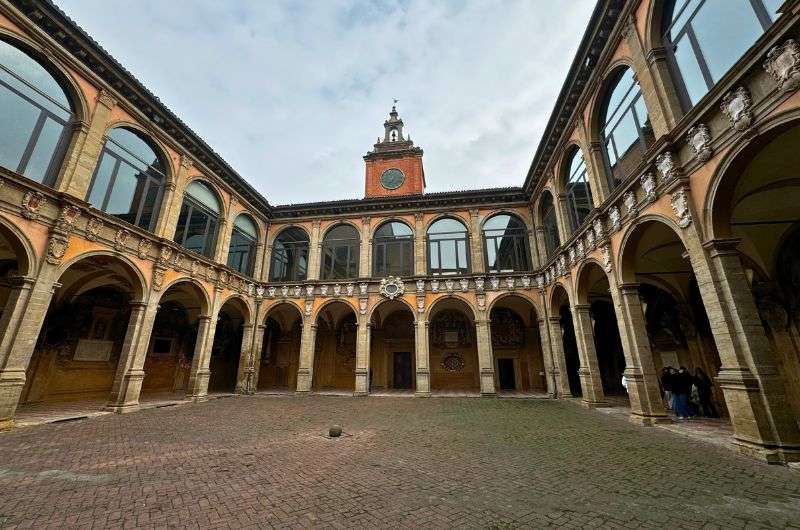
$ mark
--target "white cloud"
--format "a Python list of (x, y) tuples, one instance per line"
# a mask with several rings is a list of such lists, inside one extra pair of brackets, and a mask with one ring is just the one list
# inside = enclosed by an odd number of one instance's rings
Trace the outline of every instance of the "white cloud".
[(213, 0), (134, 1), (88, 0), (60, 0), (61, 7), (274, 204), (358, 197), (363, 196), (364, 156), (380, 133), (393, 97), (401, 99), (398, 108), (415, 142), (423, 148), (428, 191), (521, 185), (594, 4), (592, 0), (524, 0), (459, 2), (340, 0), (301, 3), (294, 1), (221, 2)]

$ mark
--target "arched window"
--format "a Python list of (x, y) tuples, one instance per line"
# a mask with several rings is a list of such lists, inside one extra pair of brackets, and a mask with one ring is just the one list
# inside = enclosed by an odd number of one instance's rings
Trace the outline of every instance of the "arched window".
[(592, 209), (592, 197), (586, 164), (580, 148), (574, 150), (567, 171), (567, 175), (565, 188), (572, 227), (574, 231), (582, 224)]
[(391, 221), (381, 225), (375, 233), (373, 241), (373, 275), (377, 277), (398, 276), (413, 276), (413, 237), (411, 229), (403, 222)]
[(245, 214), (240, 214), (236, 219), (233, 227), (229, 247), (228, 258), (227, 263), (229, 267), (245, 275), (252, 276), (254, 267), (258, 234), (257, 226), (251, 217)]
[(616, 73), (605, 101), (601, 115), (602, 130), (601, 134), (605, 147), (607, 168), (611, 188), (617, 187), (639, 163), (648, 145), (654, 139), (646, 107), (638, 84), (631, 69), (626, 67)]
[(777, 18), (777, 9), (784, 0), (723, 1), (715, 0), (674, 0), (666, 7), (664, 19), (665, 28), (664, 35), (665, 47), (670, 53), (673, 66), (681, 78), (682, 99), (687, 110), (699, 101)]
[(273, 243), (270, 271), (270, 281), (302, 281), (306, 279), (307, 275), (309, 252), (309, 238), (305, 231), (296, 227), (290, 227), (285, 229), (277, 235)]
[(555, 250), (560, 244), (560, 240), (557, 225), (556, 213), (553, 201), (553, 197), (551, 193), (545, 192), (542, 198), (541, 207), (541, 218), (544, 231), (545, 249), (548, 257), (552, 256)]
[(96, 208), (147, 230), (153, 230), (155, 226), (165, 178), (165, 170), (163, 162), (149, 142), (138, 133), (126, 128), (120, 127), (111, 130), (108, 134), (86, 200)]
[(221, 208), (219, 200), (213, 190), (205, 183), (195, 180), (186, 189), (176, 229), (174, 240), (186, 248), (208, 257), (213, 257)]
[(525, 224), (516, 216), (500, 214), (490, 218), (484, 223), (483, 232), (486, 255), (487, 272), (494, 273), (520, 271), (528, 271), (530, 268), (528, 256), (527, 231)]
[(428, 267), (431, 275), (444, 275), (465, 274), (470, 271), (468, 242), (468, 233), (466, 227), (458, 220), (451, 218), (443, 218), (433, 223), (429, 228), (427, 233), (428, 241)]
[(354, 278), (358, 276), (359, 256), (359, 235), (355, 228), (346, 224), (341, 224), (328, 231), (324, 238), (322, 248), (322, 264), (321, 279), (341, 279)]
[(70, 123), (73, 119), (73, 106), (65, 91), (53, 75), (31, 56), (7, 42), (0, 40), (0, 114), (2, 121), (0, 128), (0, 165), (43, 184), (52, 185), (58, 173), (69, 138)]

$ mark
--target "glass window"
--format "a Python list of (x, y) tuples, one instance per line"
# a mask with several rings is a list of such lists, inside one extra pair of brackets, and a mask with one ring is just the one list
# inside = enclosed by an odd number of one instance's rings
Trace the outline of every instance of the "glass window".
[(236, 218), (232, 231), (227, 262), (229, 267), (243, 274), (250, 276), (252, 275), (255, 261), (258, 232), (254, 221), (248, 215), (242, 214)]
[(522, 271), (530, 271), (527, 242), (527, 230), (524, 223), (516, 216), (501, 214), (489, 218), (484, 224), (483, 230), (488, 272), (492, 273)]
[(72, 105), (66, 93), (53, 75), (32, 57), (7, 42), (0, 40), (0, 114), (3, 118), (3, 125), (0, 129), (0, 165), (38, 182), (52, 184), (58, 171), (69, 134), (68, 124), (73, 120)]
[(359, 254), (360, 247), (357, 229), (349, 225), (343, 224), (335, 227), (328, 231), (323, 240), (322, 250), (321, 279), (343, 279), (354, 278), (358, 276)]
[(398, 276), (413, 276), (413, 238), (411, 229), (405, 223), (393, 221), (385, 223), (378, 228), (373, 239), (373, 275), (377, 277)]
[(162, 188), (165, 180), (163, 163), (152, 146), (138, 132), (119, 126), (109, 132), (88, 193), (87, 199), (94, 207), (147, 230), (154, 230), (157, 217), (156, 213), (161, 199)]
[(306, 279), (309, 251), (309, 239), (305, 231), (296, 227), (291, 227), (284, 230), (274, 239), (272, 253), (270, 271), (270, 281), (301, 281)]
[(443, 275), (466, 274), (471, 270), (468, 258), (468, 233), (466, 227), (458, 220), (451, 218), (443, 218), (433, 223), (429, 228), (427, 233), (428, 239), (428, 265), (431, 275)]
[(575, 149), (572, 155), (570, 163), (567, 172), (565, 189), (567, 197), (567, 203), (573, 230), (576, 230), (582, 224), (593, 208), (591, 191), (586, 164), (581, 149)]
[(556, 216), (552, 195), (548, 192), (543, 195), (541, 206), (541, 215), (544, 232), (545, 246), (546, 253), (548, 257), (552, 256), (555, 250), (560, 244), (560, 240), (558, 232)]
[(666, 26), (664, 36), (667, 49), (671, 50), (673, 63), (682, 81), (686, 106), (692, 107), (704, 96), (777, 18), (777, 8), (782, 4), (782, 0), (676, 0), (668, 7), (664, 18)]
[(609, 176), (609, 181), (612, 188), (616, 187), (638, 164), (648, 144), (653, 140), (653, 136), (646, 108), (637, 82), (631, 69), (627, 67), (616, 74), (617, 78), (612, 84), (603, 109), (602, 117), (603, 128), (601, 132), (606, 148), (605, 160)]
[(213, 257), (221, 207), (216, 195), (208, 185), (200, 181), (193, 181), (186, 189), (176, 229), (174, 240), (188, 249), (208, 257)]

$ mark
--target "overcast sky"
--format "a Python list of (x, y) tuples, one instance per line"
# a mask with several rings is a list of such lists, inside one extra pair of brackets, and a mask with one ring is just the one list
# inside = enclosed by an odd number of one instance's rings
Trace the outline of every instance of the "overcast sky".
[(595, 0), (527, 0), (452, 2), (426, 0), (321, 0), (312, 2), (251, 0), (56, 0), (60, 6), (273, 204), (363, 197), (364, 156), (381, 134), (393, 98), (399, 99), (398, 109), (414, 142), (423, 148), (428, 191), (521, 185), (591, 12)]

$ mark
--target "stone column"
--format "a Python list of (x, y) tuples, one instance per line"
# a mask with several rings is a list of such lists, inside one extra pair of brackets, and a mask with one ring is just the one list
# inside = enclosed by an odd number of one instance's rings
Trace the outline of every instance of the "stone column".
[[(300, 393), (307, 393), (311, 391), (312, 384), (316, 335), (317, 328), (316, 323), (310, 323), (307, 321), (302, 324), (302, 330), (296, 391)], [(309, 320), (308, 316), (305, 320)]]
[(188, 386), (187, 398), (196, 401), (204, 401), (207, 399), (210, 374), (209, 368), (211, 352), (213, 344), (216, 325), (216, 312), (212, 315), (203, 315), (198, 318), (198, 328), (195, 348), (192, 361), (191, 370)]
[(88, 124), (82, 122), (73, 142), (73, 146), (64, 163), (64, 169), (59, 182), (55, 184), (55, 189), (69, 194), (82, 200), (86, 199), (93, 175), (105, 142), (106, 130), (110, 121), (111, 112), (117, 103), (116, 99), (103, 89), (97, 96), (97, 103)]
[(542, 350), (544, 369), (548, 396), (552, 398), (558, 397), (557, 381), (559, 376), (557, 370), (554, 365), (549, 326), (546, 318), (538, 318), (539, 329), (539, 333)]
[(265, 281), (262, 273), (264, 266), (264, 248), (265, 246), (263, 242), (258, 242), (255, 246), (255, 250), (254, 264), (253, 269), (252, 278), (257, 281)]
[(478, 359), (480, 376), (480, 386), (482, 395), (496, 395), (494, 376), (494, 363), (491, 339), (490, 322), (485, 316), (480, 316), (475, 322)]
[(253, 351), (254, 327), (253, 323), (243, 324), (243, 333), (241, 343), (241, 349), (237, 372), (236, 394), (252, 394), (252, 384), (254, 368), (253, 365)]
[(248, 393), (252, 394), (258, 392), (258, 383), (260, 375), (261, 357), (263, 348), (264, 334), (266, 326), (262, 324), (257, 324), (255, 327), (251, 360), (252, 376), (249, 382)]
[(471, 272), (479, 274), (485, 272), (484, 252), (483, 248), (482, 239), (481, 220), (479, 214), (479, 210), (474, 209), (470, 211), (470, 248)]
[(307, 280), (317, 280), (320, 278), (321, 256), (321, 248), (320, 221), (315, 219), (312, 223), (312, 227), (309, 242), (309, 256), (307, 276)]
[(717, 378), (723, 391), (734, 429), (734, 436), (743, 451), (759, 456), (770, 462), (800, 461), (800, 431), (788, 402), (784, 385), (776, 365), (775, 355), (766, 336), (736, 248), (740, 240), (713, 240), (706, 244), (712, 269), (712, 282), (702, 282), (702, 276), (698, 273), (698, 284), (722, 363), (722, 367)]
[(595, 186), (592, 190), (593, 196), (597, 195), (597, 200), (600, 204), (608, 198), (612, 192), (610, 177), (606, 168), (604, 150), (605, 148), (601, 142), (592, 142), (589, 144), (590, 148), (588, 155), (587, 165), (594, 168), (595, 179), (592, 181)]
[(431, 393), (430, 385), (429, 334), (429, 322), (420, 316), (415, 323), (415, 354), (416, 376), (416, 382), (415, 397), (429, 397)]
[[(28, 346), (22, 342), (21, 335), (32, 327), (36, 327), (36, 337), (43, 321), (52, 293), (52, 285), (49, 291), (41, 291), (36, 295), (41, 298), (38, 302), (33, 297), (36, 292), (34, 279), (27, 277), (10, 278), (10, 292), (0, 320), (0, 429), (13, 425), (13, 419), (25, 382), (27, 368), (35, 341)], [(42, 313), (37, 314), (36, 306)]]
[(635, 76), (639, 84), (644, 101), (648, 110), (648, 114), (652, 125), (654, 134), (656, 139), (669, 132), (671, 127), (665, 117), (665, 110), (656, 88), (656, 84), (650, 71), (639, 34), (632, 19), (627, 21), (622, 30), (623, 36), (629, 47)]
[(557, 197), (557, 203), (554, 205), (556, 209), (556, 215), (559, 232), (559, 239), (562, 244), (570, 238), (572, 231), (572, 222), (570, 217), (568, 214), (567, 197), (565, 194), (559, 193)]
[(370, 345), (371, 335), (371, 324), (365, 315), (361, 315), (358, 322), (356, 341), (355, 389), (354, 390), (354, 396), (365, 396), (369, 394)]
[(654, 80), (654, 87), (657, 91), (658, 98), (663, 102), (662, 109), (667, 127), (671, 130), (678, 122), (682, 116), (682, 107), (678, 93), (676, 89), (675, 78), (671, 70), (667, 57), (667, 53), (665, 47), (656, 47), (647, 52), (646, 60), (650, 73)]
[(528, 238), (528, 245), (530, 254), (531, 264), (531, 270), (536, 270), (542, 267), (543, 262), (542, 261), (539, 254), (537, 235), (538, 230), (534, 229), (527, 230)]
[(427, 276), (427, 271), (426, 251), (427, 249), (425, 227), (423, 221), (423, 214), (420, 212), (415, 212), (414, 255), (414, 274), (417, 276)]
[(579, 373), (582, 390), (582, 402), (585, 406), (594, 407), (606, 405), (595, 344), (589, 304), (581, 304), (573, 306), (572, 311), (577, 345), (580, 358), (580, 368)]
[(549, 323), (550, 347), (552, 352), (553, 362), (553, 373), (555, 380), (557, 395), (556, 397), (573, 397), (569, 384), (565, 354), (563, 346), (563, 332), (560, 321), (560, 317), (556, 316), (552, 316), (547, 318)]
[(369, 278), (372, 274), (371, 260), (372, 252), (372, 240), (370, 236), (370, 225), (371, 221), (370, 217), (363, 217), (360, 235), (361, 242), (360, 243), (359, 266), (358, 276), (364, 278)]
[(133, 302), (128, 325), (121, 352), (107, 408), (120, 413), (134, 411), (139, 408), (139, 399), (143, 381), (145, 376), (144, 365), (149, 347), (150, 339), (155, 318), (159, 305), (154, 303)]
[(234, 221), (231, 217), (230, 213), (227, 219), (219, 219), (219, 223), (214, 250), (213, 260), (218, 263), (227, 264), (227, 260), (230, 240)]
[(637, 423), (648, 425), (670, 421), (665, 412), (657, 374), (646, 328), (645, 318), (639, 295), (639, 284), (620, 284), (618, 291), (612, 287), (611, 292), (615, 306), (620, 335), (625, 355), (626, 367), (624, 374), (626, 378), (631, 409), (631, 420)]
[(174, 238), (176, 228), (182, 204), (183, 196), (176, 193), (177, 187), (181, 185), (181, 190), (185, 189), (185, 183), (193, 166), (191, 160), (186, 156), (182, 154), (177, 170), (177, 174), (168, 179), (165, 186), (159, 209), (155, 232), (156, 236), (171, 240)]
[(547, 263), (550, 256), (548, 256), (546, 241), (545, 236), (545, 231), (544, 227), (538, 226), (535, 231), (535, 240), (539, 251), (540, 261), (541, 259), (539, 266), (542, 267)]

